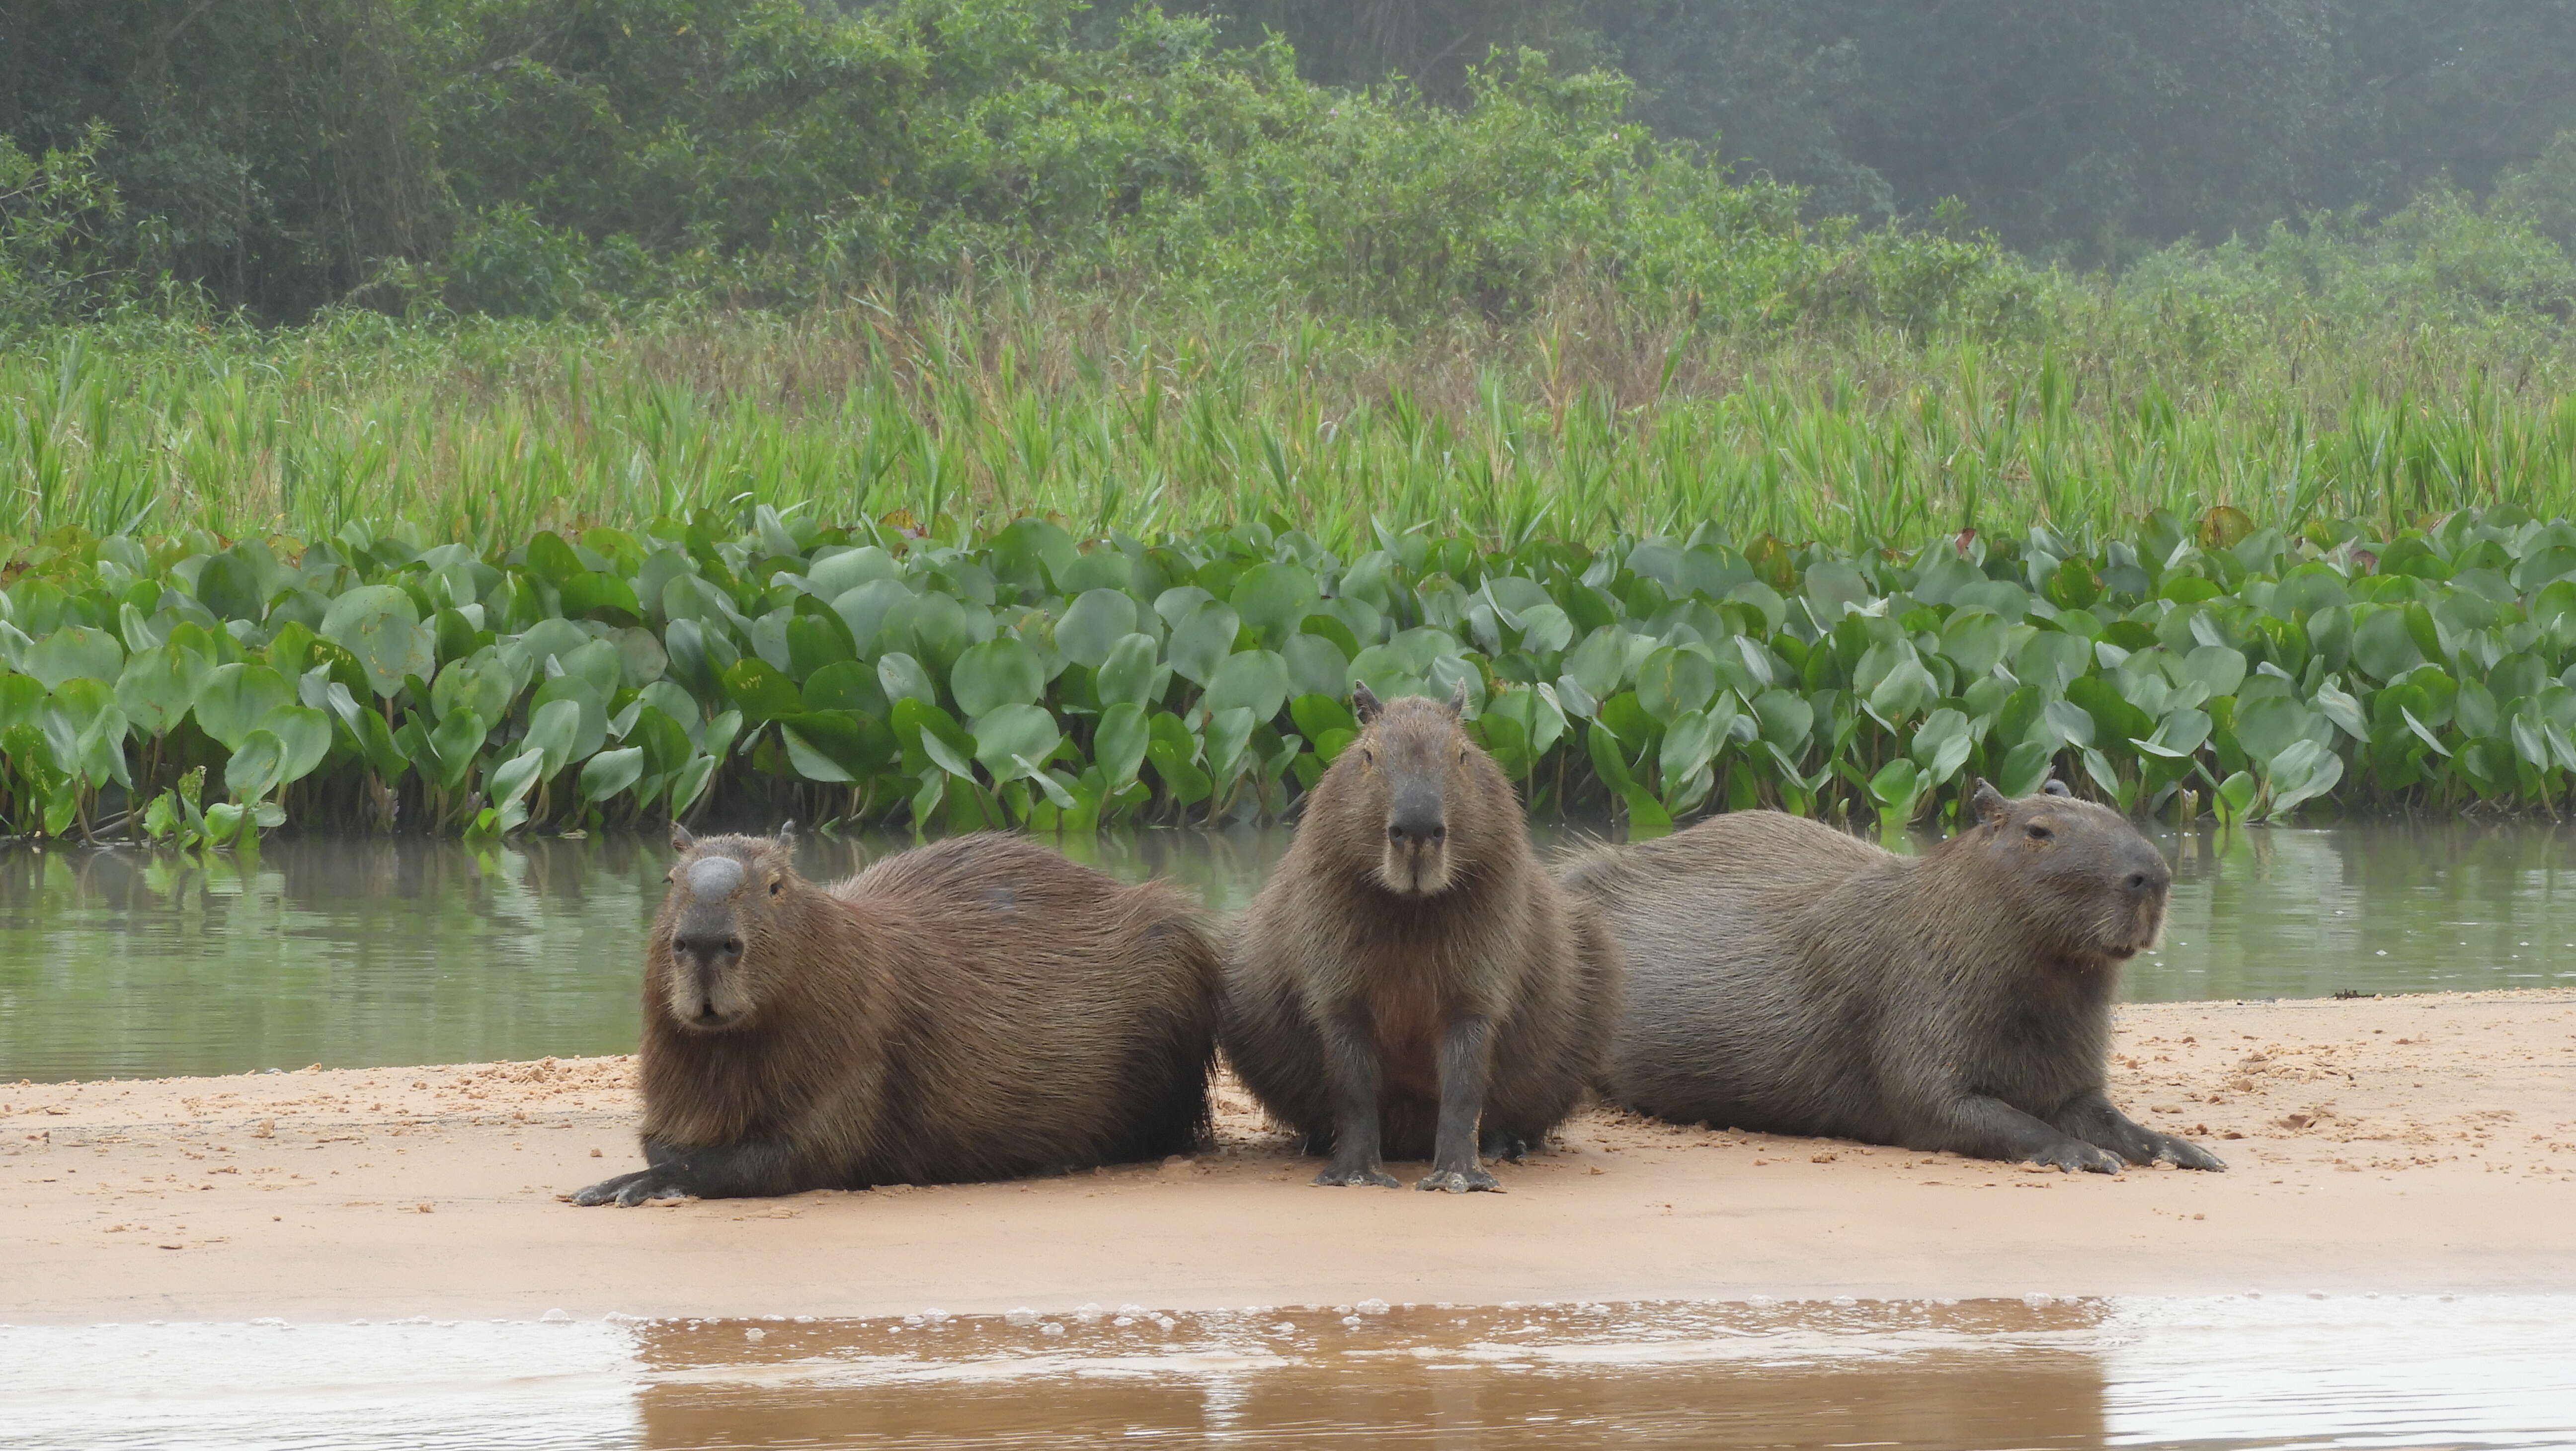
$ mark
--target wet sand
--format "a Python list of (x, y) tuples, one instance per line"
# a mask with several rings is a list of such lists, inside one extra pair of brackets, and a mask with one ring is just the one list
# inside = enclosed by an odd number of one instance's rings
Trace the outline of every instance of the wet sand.
[(2202, 1139), (2231, 1163), (2226, 1175), (2160, 1170), (2074, 1176), (1847, 1143), (1675, 1128), (1599, 1111), (1571, 1123), (1552, 1152), (1498, 1170), (1509, 1193), (1466, 1197), (1319, 1188), (1237, 1089), (1225, 1091), (1217, 1148), (1194, 1159), (1015, 1183), (577, 1210), (556, 1195), (636, 1164), (630, 1058), (0, 1087), (0, 1322), (396, 1317), (880, 1315), (936, 1307), (956, 1313), (1130, 1303), (1178, 1310), (1362, 1301), (1493, 1303), (1657, 1298), (2175, 1295), (2256, 1291), (2467, 1293), (2576, 1291), (2576, 998), (2539, 991), (2251, 1004), (2139, 1004), (2122, 1009), (2112, 1092), (2141, 1121)]

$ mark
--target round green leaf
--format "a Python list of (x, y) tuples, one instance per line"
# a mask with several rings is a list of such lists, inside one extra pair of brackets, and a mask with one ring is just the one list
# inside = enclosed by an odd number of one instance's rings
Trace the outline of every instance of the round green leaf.
[(606, 744), (608, 718), (605, 703), (588, 681), (578, 676), (568, 674), (548, 681), (538, 688), (531, 700), (531, 710), (540, 711), (557, 702), (572, 702), (578, 710), (574, 735), (567, 749), (550, 764), (549, 775), (570, 763), (586, 760)]
[(330, 719), (322, 710), (298, 705), (280, 705), (263, 714), (253, 735), (265, 732), (279, 741), (281, 755), (276, 784), (282, 786), (303, 778), (317, 768), (330, 751), (333, 735)]
[(1210, 600), (1197, 603), (1174, 622), (1167, 650), (1167, 661), (1175, 672), (1204, 688), (1233, 649), (1240, 627), (1238, 614), (1231, 606)]
[(877, 667), (852, 659), (828, 666), (816, 672), (805, 682), (802, 692), (808, 709), (814, 711), (844, 710), (883, 719), (889, 704)]
[(116, 702), (136, 728), (147, 736), (163, 735), (186, 716), (215, 670), (213, 662), (195, 651), (166, 643), (135, 654), (127, 662), (116, 686)]
[(1256, 721), (1274, 720), (1288, 699), (1291, 688), (1291, 676), (1283, 656), (1268, 650), (1253, 650), (1232, 655), (1225, 660), (1209, 683), (1202, 702), (1211, 713), (1236, 708), (1248, 708)]
[(1159, 682), (1168, 679), (1157, 659), (1157, 643), (1151, 635), (1134, 633), (1121, 638), (1099, 668), (1095, 683), (1097, 697), (1104, 707), (1123, 701), (1145, 706), (1161, 695)]
[(225, 778), (227, 788), (235, 798), (244, 801), (264, 799), (282, 782), (286, 748), (276, 735), (264, 730), (252, 730), (232, 753), (226, 767)]
[[(1349, 690), (1349, 655), (1335, 638), (1310, 631), (1290, 636), (1284, 643), (1282, 653), (1290, 676), (1292, 693), (1296, 695), (1322, 695), (1337, 699), (1347, 695)], [(1308, 616), (1309, 623), (1320, 617)]]
[(876, 666), (883, 693), (890, 703), (911, 699), (935, 706), (939, 697), (938, 689), (925, 668), (911, 654), (892, 652), (881, 657)]
[(198, 724), (207, 735), (230, 750), (237, 751), (269, 710), (295, 702), (295, 691), (279, 673), (265, 665), (235, 662), (217, 667), (207, 678), (194, 709)]
[(537, 704), (522, 744), (525, 750), (538, 753), (542, 759), (542, 775), (551, 778), (574, 758), (574, 746), (581, 733), (583, 710), (579, 699), (558, 698)]
[(2390, 682), (2423, 663), (2425, 657), (2409, 629), (2404, 609), (2385, 606), (2375, 610), (2353, 631), (2351, 656), (2353, 664), (2379, 682)]
[(1033, 774), (1055, 750), (1062, 736), (1056, 721), (1047, 710), (1031, 704), (1001, 704), (974, 721), (975, 757), (999, 782)]
[(1703, 710), (1716, 693), (1717, 677), (1713, 663), (1697, 650), (1669, 647), (1655, 649), (1639, 664), (1636, 689), (1640, 704), (1656, 721), (1668, 723), (1685, 713)]
[(1145, 756), (1150, 734), (1143, 709), (1132, 701), (1121, 701), (1103, 710), (1093, 736), (1093, 759), (1113, 793), (1134, 780)]
[(746, 655), (721, 672), (722, 683), (730, 699), (742, 710), (746, 720), (755, 725), (775, 718), (802, 713), (807, 707), (802, 694), (783, 672), (756, 655)]
[(1046, 685), (1045, 665), (1033, 648), (1014, 636), (1000, 636), (967, 649), (959, 658), (949, 680), (960, 710), (972, 721), (1006, 705), (1026, 705), (1038, 700)]
[(1139, 613), (1136, 601), (1124, 592), (1103, 587), (1087, 591), (1076, 599), (1055, 626), (1055, 647), (1068, 659), (1096, 670), (1102, 667), (1123, 637), (1135, 631)]
[(442, 790), (453, 791), (462, 785), (489, 732), (484, 718), (472, 707), (452, 710), (427, 737), (430, 754), (436, 759), (427, 764), (433, 780)]
[(508, 713), (513, 694), (510, 672), (497, 653), (488, 649), (450, 663), (441, 670), (432, 688), (430, 704), (432, 715), (443, 721), (447, 716), (461, 710), (474, 713), (487, 723), (503, 719)]
[(334, 600), (324, 615), (317, 633), (348, 650), (366, 671), (370, 686), (380, 696), (390, 697), (402, 689), (407, 676), (431, 677), (436, 671), (435, 638), (419, 625), (417, 608), (409, 595), (397, 587), (381, 585), (357, 587)]
[(629, 747), (596, 755), (585, 763), (578, 779), (578, 788), (585, 801), (594, 804), (609, 800), (630, 787), (641, 777), (644, 765), (644, 752), (641, 747)]
[(25, 649), (22, 670), (52, 690), (72, 679), (91, 679), (112, 685), (119, 680), (125, 665), (125, 649), (113, 634), (89, 626), (73, 625), (60, 628), (37, 640)]
[(1318, 596), (1317, 582), (1311, 572), (1294, 563), (1276, 562), (1254, 566), (1239, 577), (1229, 595), (1230, 603), (1243, 624), (1258, 633), (1268, 645), (1276, 647), (1295, 631)]

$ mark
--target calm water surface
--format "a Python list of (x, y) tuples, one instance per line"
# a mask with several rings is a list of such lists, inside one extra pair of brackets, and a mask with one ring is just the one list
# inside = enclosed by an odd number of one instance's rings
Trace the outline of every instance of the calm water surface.
[[(537, 840), (489, 851), (427, 841), (287, 839), (242, 858), (0, 845), (0, 1081), (208, 1074), (260, 1069), (468, 1061), (628, 1051), (635, 1041), (641, 938), (660, 894), (668, 850), (658, 839)], [(2130, 965), (2124, 989), (2132, 1000), (2262, 998), (2576, 983), (2576, 826), (2444, 822), (2160, 835), (2177, 875), (2165, 949)], [(1286, 829), (1134, 832), (1066, 843), (1066, 850), (1124, 878), (1169, 875), (1223, 909), (1247, 902), (1287, 845)], [(845, 873), (907, 841), (809, 839), (800, 865), (817, 878)], [(1543, 849), (1572, 836), (1542, 832)]]
[(0, 1329), (0, 1448), (285, 1447), (627, 1448), (1397, 1445), (1458, 1448), (1767, 1447), (1988, 1448), (2565, 1447), (2576, 1432), (2576, 1299), (2251, 1296), (2195, 1299), (1505, 1307), (1474, 1310), (1370, 1304), (1161, 1316), (1143, 1310), (857, 1322), (189, 1324)]

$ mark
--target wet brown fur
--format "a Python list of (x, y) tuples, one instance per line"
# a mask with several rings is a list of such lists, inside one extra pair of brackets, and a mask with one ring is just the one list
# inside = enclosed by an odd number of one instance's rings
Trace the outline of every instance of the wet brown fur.
[(1673, 1120), (1776, 1133), (1829, 1136), (2100, 1171), (2161, 1159), (2192, 1167), (2223, 1167), (2202, 1149), (2132, 1123), (2106, 1099), (2106, 1062), (2119, 963), (2156, 940), (2171, 876), (2160, 855), (2118, 813), (2052, 788), (2014, 801), (1979, 787), (1977, 823), (1917, 858), (1903, 858), (1814, 822), (1765, 811), (1718, 816), (1658, 841), (1594, 851), (1567, 864), (1565, 884), (1600, 908), (1619, 938), (1630, 971), (1627, 1004), (1602, 1083), (1605, 1096), (1627, 1108)]
[[(1600, 922), (1555, 887), (1533, 854), (1510, 781), (1459, 727), (1458, 706), (1412, 697), (1377, 706), (1362, 692), (1363, 716), (1378, 711), (1311, 791), (1291, 849), (1238, 925), (1229, 962), (1224, 1041), (1229, 1061), (1274, 1118), (1303, 1134), (1309, 1154), (1337, 1153), (1335, 1098), (1327, 1046), (1337, 1012), (1355, 1008), (1378, 1067), (1378, 1122), (1384, 1159), (1433, 1158), (1442, 1091), (1442, 1048), (1451, 1023), (1468, 1014), (1491, 1022), (1480, 1136), (1487, 1153), (1510, 1157), (1535, 1144), (1579, 1105), (1601, 1058), (1616, 1007), (1617, 955)], [(1439, 862), (1421, 870), (1429, 891), (1401, 891), (1408, 870), (1390, 839), (1391, 803), (1407, 771), (1436, 784), (1446, 829)], [(1477, 1179), (1471, 1136), (1462, 1171)]]
[[(830, 887), (802, 880), (777, 839), (737, 836), (697, 839), (683, 851), (648, 950), (641, 1057), (642, 1137), (651, 1169), (583, 1191), (582, 1202), (635, 1202), (650, 1190), (715, 1196), (991, 1179), (1187, 1152), (1205, 1140), (1220, 958), (1186, 902), (1162, 883), (1128, 887), (1039, 846), (1000, 834), (975, 834), (900, 854)], [(715, 855), (742, 862), (746, 877), (729, 905), (742, 948), (734, 972), (752, 1010), (739, 1024), (707, 1032), (676, 1017), (675, 1001), (698, 991), (671, 945), (688, 904), (688, 868)]]

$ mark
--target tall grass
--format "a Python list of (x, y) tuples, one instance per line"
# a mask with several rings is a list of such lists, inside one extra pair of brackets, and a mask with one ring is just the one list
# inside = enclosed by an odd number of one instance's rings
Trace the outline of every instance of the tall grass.
[(2229, 505), (2292, 532), (2318, 516), (2401, 522), (2465, 506), (2512, 502), (2540, 515), (2576, 514), (2576, 408), (2564, 342), (2464, 327), (2229, 328), (2103, 287), (2062, 286), (2033, 342), (1925, 341), (1865, 327), (1761, 333), (1569, 286), (1534, 317), (1506, 326), (1467, 320), (1419, 331), (1314, 314), (1048, 291), (1008, 278), (950, 292), (857, 300), (793, 314), (690, 315), (615, 324), (469, 322), (422, 328), (355, 313), (280, 333), (153, 324), (60, 331), (0, 355), (0, 535), (27, 539), (70, 524), (98, 533), (330, 536), (354, 521), (497, 550), (541, 529), (637, 522), (745, 499), (837, 520), (894, 516), (942, 532), (1047, 512), (1081, 533), (1162, 534), (1275, 514), (1335, 549), (1369, 538), (1373, 522), (1465, 533), (1502, 548), (1536, 538), (1688, 533), (1696, 522), (1841, 546), (1912, 543), (1948, 531), (2124, 531), (2144, 511)]

